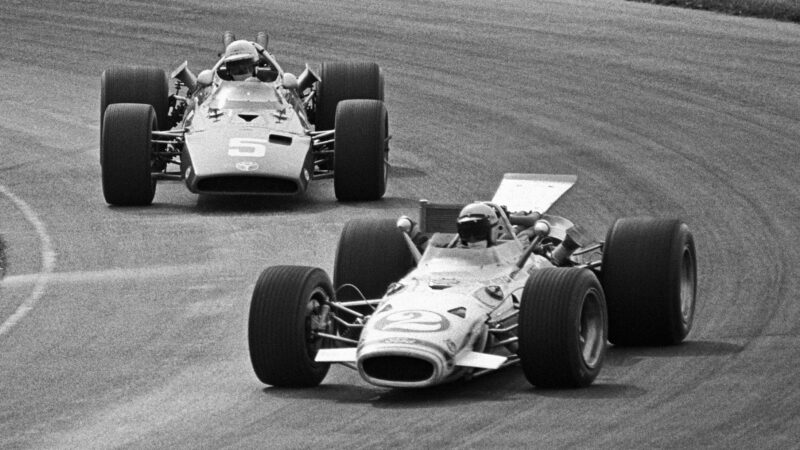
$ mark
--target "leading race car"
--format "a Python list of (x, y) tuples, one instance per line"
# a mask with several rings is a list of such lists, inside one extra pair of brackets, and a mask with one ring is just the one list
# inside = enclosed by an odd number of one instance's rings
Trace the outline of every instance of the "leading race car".
[(101, 158), (103, 193), (107, 202), (114, 205), (147, 205), (152, 203), (157, 180), (183, 180), (191, 192), (203, 194), (293, 195), (305, 192), (310, 180), (333, 178), (336, 198), (343, 201), (377, 200), (382, 197), (386, 190), (388, 155), (388, 116), (384, 103), (384, 81), (380, 68), (374, 63), (323, 63), (319, 76), (307, 66), (298, 77), (284, 71), (267, 48), (267, 33), (259, 33), (255, 42), (237, 40), (231, 32), (224, 34), (224, 53), (213, 67), (195, 76), (184, 61), (171, 75), (176, 81), (174, 93), (170, 96), (167, 76), (162, 69), (143, 67), (118, 67), (103, 71), (101, 83)]
[(591, 239), (585, 230), (562, 217), (546, 214), (547, 209), (576, 182), (575, 176), (506, 174), (492, 201), (465, 205), (435, 205), (422, 200), (419, 224), (404, 216), (397, 220), (356, 220), (346, 223), (337, 248), (333, 284), (321, 268), (291, 266), (269, 267), (262, 272), (251, 298), (248, 331), (250, 357), (256, 376), (264, 383), (276, 386), (308, 387), (320, 384), (333, 362), (358, 370), (362, 378), (373, 385), (402, 388), (423, 387), (485, 373), (519, 362), (528, 381), (538, 387), (579, 387), (591, 384), (601, 369), (608, 341), (617, 345), (665, 345), (681, 343), (692, 327), (695, 306), (696, 262), (693, 235), (680, 220), (629, 218), (617, 220), (609, 230), (603, 243)]

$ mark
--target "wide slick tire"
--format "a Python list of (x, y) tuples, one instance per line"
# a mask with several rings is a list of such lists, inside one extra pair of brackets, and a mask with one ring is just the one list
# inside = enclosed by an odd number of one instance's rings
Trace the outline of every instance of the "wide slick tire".
[(267, 32), (263, 31), (257, 33), (256, 39), (256, 43), (260, 45), (266, 50), (268, 49), (269, 40), (269, 36)]
[(315, 357), (322, 344), (322, 338), (313, 336), (314, 327), (323, 323), (327, 332), (331, 326), (326, 317), (327, 313), (324, 303), (334, 298), (333, 289), (329, 278), (322, 269), (300, 266), (274, 266), (264, 270), (258, 280), (252, 296), (248, 322), (248, 339), (250, 358), (256, 376), (265, 384), (280, 387), (311, 387), (319, 385), (327, 374), (330, 364), (314, 362)]
[(338, 103), (344, 100), (361, 99), (384, 100), (384, 82), (380, 67), (375, 63), (355, 62), (322, 63), (320, 75), (321, 80), (318, 85), (316, 95), (315, 130), (329, 130), (334, 128)]
[(236, 41), (236, 37), (234, 33), (230, 31), (225, 31), (223, 34), (223, 45), (222, 54), (224, 54), (227, 49), (227, 48), (232, 42)]
[(589, 386), (600, 371), (605, 357), (608, 320), (603, 290), (597, 277), (588, 269), (572, 268), (548, 268), (534, 271), (525, 285), (520, 303), (519, 324), (519, 355), (522, 368), (526, 378), (532, 385), (544, 388), (571, 388)]
[(365, 201), (378, 200), (385, 194), (388, 176), (388, 114), (382, 101), (374, 100), (348, 100), (340, 103), (337, 109), (335, 130), (334, 187), (336, 198), (341, 201)]
[(108, 106), (105, 114), (101, 153), (102, 184), (104, 197), (107, 203), (119, 206), (144, 206), (152, 203), (156, 187), (156, 181), (152, 176), (152, 166), (154, 146), (151, 132), (157, 128), (156, 114), (151, 105), (141, 104), (119, 103)]
[(694, 318), (697, 276), (694, 239), (686, 224), (675, 219), (626, 218), (617, 220), (607, 232), (602, 263), (602, 278), (609, 309), (609, 341), (617, 345), (673, 345), (683, 341), (691, 329)]
[(150, 105), (154, 108), (160, 129), (168, 129), (169, 92), (168, 77), (163, 69), (151, 67), (124, 66), (107, 69), (101, 74), (101, 105), (100, 109), (101, 127), (101, 137), (104, 123), (105, 112), (109, 105), (117, 103), (138, 103)]
[(335, 258), (334, 271), (334, 282), (337, 289), (338, 300), (362, 299), (352, 288), (343, 286), (349, 284), (355, 286), (368, 299), (382, 298), (389, 285), (406, 275), (415, 265), (412, 255), (400, 230), (396, 226), (396, 221), (389, 219), (354, 219), (346, 223), (340, 237)]

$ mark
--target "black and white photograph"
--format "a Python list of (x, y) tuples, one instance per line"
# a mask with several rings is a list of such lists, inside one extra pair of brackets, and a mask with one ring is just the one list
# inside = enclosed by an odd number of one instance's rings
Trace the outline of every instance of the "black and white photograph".
[(1, 0), (0, 10), (0, 278), (0, 449), (244, 449), (490, 449), (787, 449), (800, 447), (800, 4), (797, 0), (358, 0), (277, 2), (272, 0)]

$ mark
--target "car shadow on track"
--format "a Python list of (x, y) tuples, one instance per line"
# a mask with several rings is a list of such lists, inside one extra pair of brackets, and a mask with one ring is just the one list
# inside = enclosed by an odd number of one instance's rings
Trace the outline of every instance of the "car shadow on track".
[(334, 198), (327, 197), (317, 198), (310, 196), (285, 197), (277, 196), (270, 197), (260, 196), (225, 196), (199, 195), (195, 204), (177, 203), (155, 203), (146, 207), (108, 207), (115, 212), (134, 214), (138, 216), (159, 216), (177, 214), (212, 216), (222, 216), (248, 214), (268, 214), (272, 213), (289, 214), (308, 214), (325, 213), (340, 207), (351, 207), (363, 211), (378, 211), (396, 208), (406, 208), (414, 212), (418, 206), (418, 200), (399, 197), (385, 197), (379, 201), (361, 202), (339, 202)]
[[(265, 394), (282, 398), (325, 400), (349, 404), (369, 404), (377, 408), (396, 409), (438, 407), (474, 402), (492, 402), (515, 401), (521, 396), (567, 399), (629, 399), (647, 395), (646, 389), (631, 385), (606, 382), (600, 378), (588, 387), (573, 389), (544, 389), (529, 385), (519, 366), (512, 366), (473, 379), (461, 380), (442, 385), (418, 389), (391, 389), (372, 386), (359, 380), (352, 384), (325, 384), (309, 389), (289, 389), (270, 387), (263, 389)], [(610, 347), (605, 363), (608, 367), (625, 367), (633, 365), (647, 358), (665, 358), (709, 356), (739, 353), (744, 346), (724, 342), (704, 341), (687, 341), (680, 345), (665, 347)]]
[(700, 357), (729, 355), (741, 352), (745, 348), (741, 345), (726, 342), (704, 341), (686, 341), (678, 345), (658, 347), (611, 347), (606, 357), (605, 364), (609, 366), (624, 367), (631, 366), (646, 358)]
[(398, 166), (392, 165), (390, 169), (390, 177), (395, 178), (420, 178), (425, 177), (428, 175), (425, 171), (418, 169), (410, 167)]
[(555, 398), (595, 399), (632, 398), (645, 394), (645, 390), (631, 386), (616, 384), (595, 384), (585, 388), (575, 389), (543, 389), (534, 387), (529, 384), (518, 366), (513, 366), (469, 380), (460, 380), (442, 385), (417, 389), (391, 389), (374, 387), (364, 384), (357, 385), (343, 384), (323, 384), (315, 388), (299, 390), (295, 389), (265, 388), (265, 393), (283, 398), (325, 400), (349, 404), (369, 404), (374, 407), (383, 409), (436, 408), (483, 402), (507, 402), (518, 401), (521, 396), (529, 396)]
[(267, 394), (284, 398), (326, 400), (349, 404), (370, 404), (379, 408), (405, 408), (438, 407), (450, 404), (460, 404), (466, 401), (489, 401), (496, 402), (530, 388), (518, 367), (510, 367), (487, 375), (468, 380), (459, 380), (446, 384), (427, 388), (407, 389), (397, 389), (376, 387), (359, 380), (354, 384), (323, 384), (317, 387), (308, 389), (289, 389), (269, 387), (262, 390)]

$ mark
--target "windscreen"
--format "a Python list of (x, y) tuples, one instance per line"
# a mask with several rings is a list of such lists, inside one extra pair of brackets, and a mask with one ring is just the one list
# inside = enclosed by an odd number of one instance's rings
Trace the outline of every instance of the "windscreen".
[(228, 81), (223, 81), (213, 95), (208, 104), (210, 109), (230, 109), (256, 111), (259, 110), (276, 110), (284, 108), (283, 103), (274, 88), (270, 85), (256, 81), (246, 81), (242, 82)]

